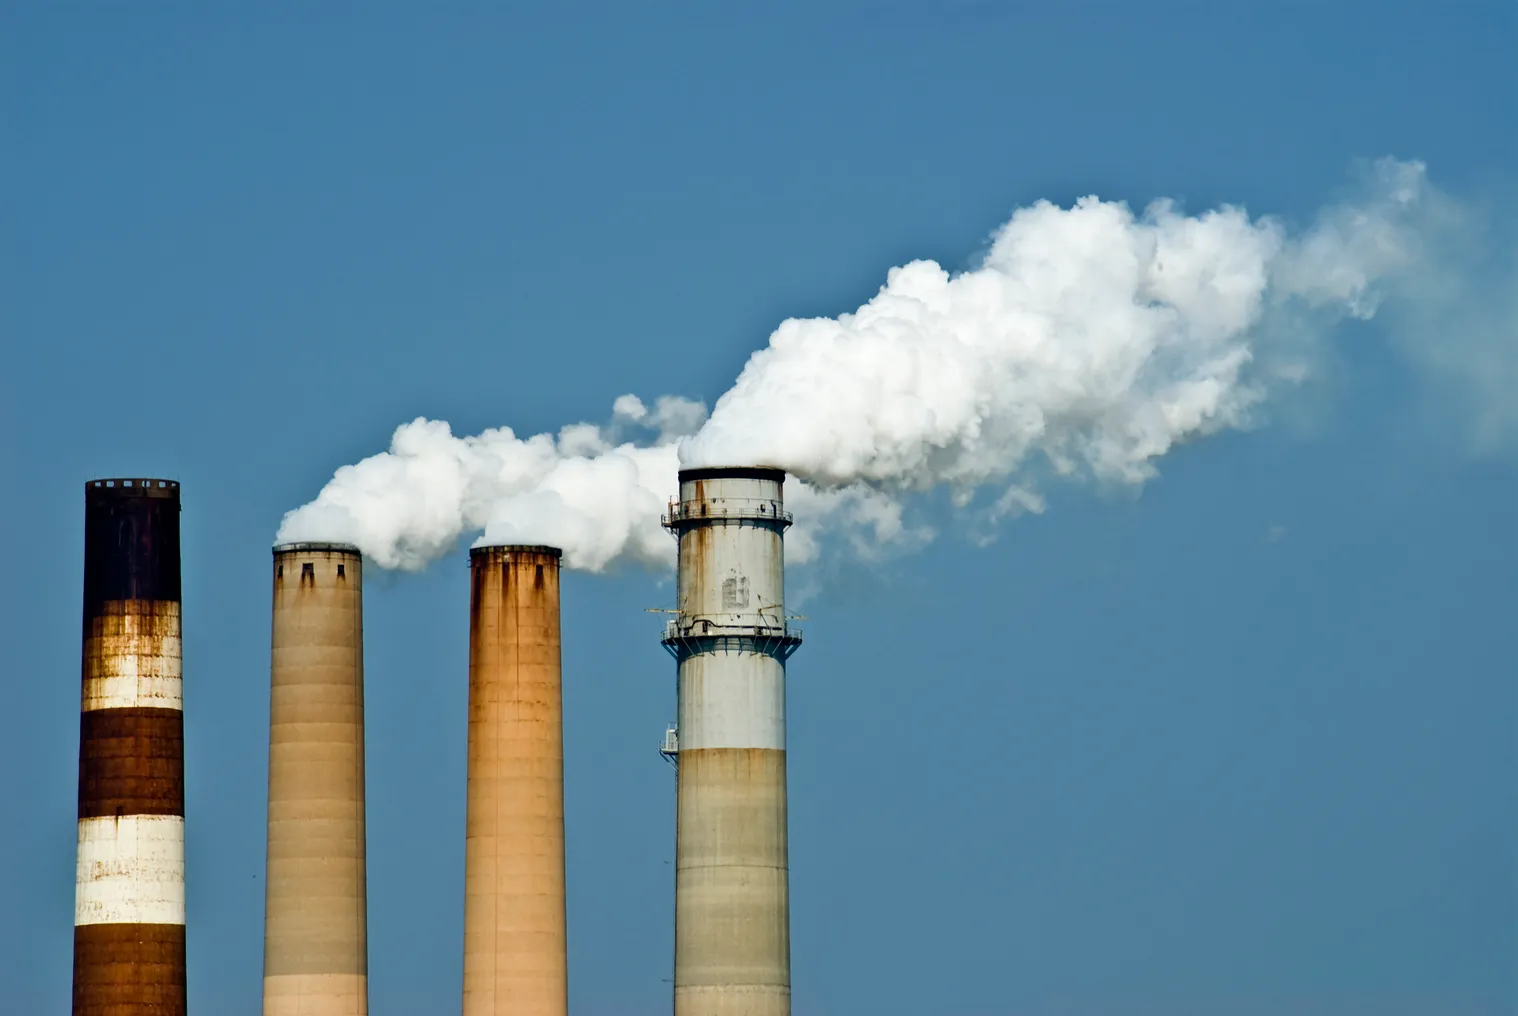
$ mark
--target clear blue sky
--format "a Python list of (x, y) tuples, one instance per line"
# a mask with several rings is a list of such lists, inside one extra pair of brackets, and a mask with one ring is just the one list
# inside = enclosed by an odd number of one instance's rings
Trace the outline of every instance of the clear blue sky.
[[(66, 1011), (70, 991), (83, 481), (96, 475), (161, 475), (184, 482), (190, 1002), (201, 1016), (259, 1012), (268, 690), (269, 543), (282, 512), (310, 498), (336, 466), (382, 448), (395, 424), (419, 414), (530, 432), (604, 415), (616, 394), (717, 396), (782, 317), (847, 311), (872, 294), (890, 265), (924, 255), (961, 267), (1014, 206), (1039, 198), (1179, 196), (1193, 209), (1224, 200), (1304, 219), (1341, 184), (1354, 158), (1424, 158), (1438, 184), (1471, 196), (1510, 188), (1518, 161), (1518, 13), (1512, 3), (1337, 3), (639, 5), (356, 4), (4, 4), (0, 9), (0, 319), (7, 580), (0, 584), (7, 694), (0, 735), (0, 1016)], [(1315, 397), (1264, 428), (1182, 448), (1138, 498), (1068, 490), (985, 548), (951, 531), (924, 553), (825, 577), (790, 675), (794, 986), (796, 1014), (1489, 1016), (1518, 1013), (1518, 680), (1518, 474), (1512, 454), (1473, 457), (1372, 327), (1351, 332)], [(674, 707), (674, 671), (643, 608), (668, 602), (669, 585), (632, 574), (566, 577), (564, 596), (571, 1005), (579, 1016), (667, 1013), (672, 937), (673, 779), (655, 749)], [(371, 1012), (384, 1016), (457, 1012), (461, 974), (467, 581), (462, 550), (419, 576), (370, 576), (367, 599)]]

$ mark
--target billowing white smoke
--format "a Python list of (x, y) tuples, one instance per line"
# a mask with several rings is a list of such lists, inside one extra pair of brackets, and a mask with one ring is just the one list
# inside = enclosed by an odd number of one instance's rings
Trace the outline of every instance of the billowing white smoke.
[(390, 450), (339, 470), (315, 501), (286, 515), (277, 540), (338, 540), (354, 543), (382, 567), (418, 568), (450, 549), (462, 535), (483, 530), (482, 543), (547, 543), (563, 547), (569, 567), (596, 571), (618, 562), (667, 566), (674, 546), (658, 525), (679, 466), (760, 464), (782, 467), (804, 483), (788, 485), (788, 497), (802, 521), (788, 547), (794, 560), (811, 556), (828, 527), (848, 528), (857, 546), (923, 537), (904, 523), (899, 494), (946, 485), (961, 506), (990, 491), (989, 518), (1043, 509), (1034, 481), (1043, 473), (1135, 485), (1154, 474), (1156, 460), (1179, 442), (1243, 424), (1273, 384), (1302, 377), (1314, 332), (1342, 316), (1372, 316), (1382, 293), (1418, 256), (1417, 210), (1430, 198), (1422, 164), (1378, 162), (1364, 201), (1328, 210), (1303, 234), (1229, 206), (1192, 217), (1161, 201), (1135, 216), (1124, 204), (1085, 198), (1066, 210), (1045, 202), (1018, 211), (997, 232), (980, 266), (955, 276), (929, 260), (892, 269), (881, 292), (851, 315), (783, 322), (706, 419), (702, 404), (665, 396), (650, 410), (632, 395), (618, 398), (608, 427), (580, 424), (524, 439), (503, 428), (460, 439), (442, 422), (419, 419), (397, 429)]
[[(660, 398), (651, 412), (633, 395), (616, 399), (611, 427), (573, 424), (558, 433), (520, 438), (504, 427), (465, 437), (454, 436), (448, 423), (419, 418), (396, 429), (389, 450), (339, 469), (314, 501), (286, 515), (276, 541), (338, 541), (356, 544), (370, 560), (384, 567), (417, 570), (452, 549), (463, 534), (483, 530), (482, 543), (546, 544), (563, 548), (567, 566), (596, 572), (619, 560), (659, 567), (673, 559), (673, 543), (658, 524), (679, 464), (675, 440), (699, 427), (707, 414), (703, 404), (673, 397)], [(644, 441), (617, 440), (621, 430), (643, 430)]]

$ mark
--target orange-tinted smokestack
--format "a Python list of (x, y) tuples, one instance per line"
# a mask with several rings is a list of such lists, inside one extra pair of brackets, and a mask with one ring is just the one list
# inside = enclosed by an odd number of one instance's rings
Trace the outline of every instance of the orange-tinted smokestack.
[(494, 546), (471, 551), (471, 605), (463, 1016), (566, 1016), (567, 994), (560, 615), (560, 549), (540, 546)]

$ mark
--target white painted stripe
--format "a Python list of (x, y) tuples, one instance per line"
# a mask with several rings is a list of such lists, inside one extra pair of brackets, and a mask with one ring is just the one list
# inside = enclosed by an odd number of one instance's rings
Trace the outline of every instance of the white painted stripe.
[(154, 675), (122, 676), (101, 679), (85, 679), (82, 706), (83, 711), (137, 707), (182, 710), (182, 682), (180, 678)]
[(184, 819), (178, 816), (128, 816), (83, 819), (79, 821), (75, 925), (142, 923), (151, 924), (183, 924), (185, 919), (184, 854)]
[(141, 707), (182, 709), (182, 645), (178, 604), (155, 600), (148, 611), (127, 612), (138, 603), (130, 600), (94, 619), (86, 649), (82, 710)]
[(710, 748), (755, 748), (784, 750), (786, 746), (784, 666), (766, 653), (704, 653), (686, 659), (680, 666), (678, 735), (680, 751)]

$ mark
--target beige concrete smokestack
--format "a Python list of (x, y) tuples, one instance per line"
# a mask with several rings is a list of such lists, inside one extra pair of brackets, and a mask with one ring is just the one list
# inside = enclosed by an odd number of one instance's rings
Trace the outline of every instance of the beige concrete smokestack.
[(663, 521), (678, 537), (677, 617), (668, 623), (663, 641), (678, 662), (677, 799), (674, 1012), (677, 1016), (788, 1016), (790, 1007), (785, 680), (787, 659), (801, 642), (801, 632), (789, 627), (784, 610), (783, 532), (791, 522), (782, 503), (783, 471), (766, 468), (711, 468), (680, 471), (680, 497)]
[(356, 548), (340, 544), (298, 543), (274, 548), (268, 834), (263, 1007), (264, 1016), (364, 1016), (367, 1012), (366, 874), (362, 618), (362, 560)]
[(471, 605), (463, 1016), (566, 1016), (567, 992), (559, 568), (560, 550), (542, 546), (495, 546), (471, 550)]

